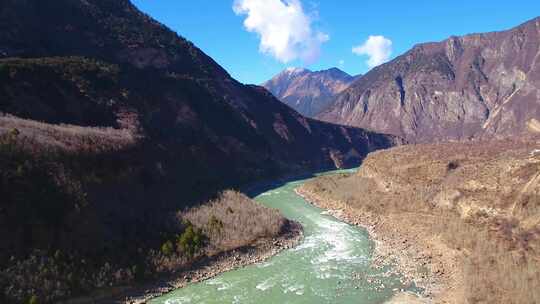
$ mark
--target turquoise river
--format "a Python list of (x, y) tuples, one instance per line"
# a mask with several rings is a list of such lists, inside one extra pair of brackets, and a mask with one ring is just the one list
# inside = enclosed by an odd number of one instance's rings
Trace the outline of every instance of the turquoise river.
[(194, 303), (208, 304), (237, 303), (270, 304), (289, 303), (293, 304), (342, 303), (368, 304), (383, 303), (391, 299), (394, 294), (403, 289), (413, 291), (414, 287), (404, 287), (399, 278), (387, 269), (375, 269), (370, 266), (374, 245), (365, 229), (346, 224), (328, 215), (322, 210), (311, 205), (295, 193), (294, 189), (307, 180), (297, 180), (279, 184), (255, 196), (256, 201), (269, 207), (278, 209), (288, 218), (300, 222), (304, 228), (304, 238), (297, 247), (282, 252), (263, 263), (252, 265), (222, 274), (212, 279), (185, 287), (153, 300), (149, 303), (177, 304)]

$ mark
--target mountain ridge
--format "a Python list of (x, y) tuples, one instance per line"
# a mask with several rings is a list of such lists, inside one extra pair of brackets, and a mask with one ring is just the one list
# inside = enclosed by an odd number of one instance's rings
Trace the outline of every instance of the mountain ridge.
[(317, 71), (301, 68), (287, 68), (262, 85), (284, 103), (306, 116), (311, 117), (315, 116), (324, 109), (332, 102), (332, 98), (361, 76), (352, 76), (343, 71), (338, 68), (333, 67), (328, 69)]
[(473, 138), (495, 138), (513, 135), (526, 135), (531, 133), (528, 125), (533, 124), (540, 115), (538, 100), (540, 84), (539, 58), (540, 48), (540, 18), (536, 17), (510, 30), (478, 34), (471, 34), (459, 37), (453, 36), (443, 41), (418, 44), (404, 54), (391, 61), (373, 69), (337, 96), (334, 103), (316, 117), (323, 120), (360, 127), (405, 137), (412, 142), (423, 142), (457, 140), (465, 140)]

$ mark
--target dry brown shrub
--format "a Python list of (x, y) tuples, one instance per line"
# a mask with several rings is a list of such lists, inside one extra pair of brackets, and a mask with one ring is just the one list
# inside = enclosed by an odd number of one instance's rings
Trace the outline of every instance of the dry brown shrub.
[(115, 151), (121, 150), (134, 145), (140, 138), (132, 130), (124, 129), (116, 129), (109, 127), (85, 127), (65, 124), (57, 125), (19, 118), (11, 115), (7, 115), (0, 112), (0, 135), (10, 132), (15, 129), (20, 133), (20, 137), (28, 138), (37, 144), (44, 147), (59, 149), (65, 151), (79, 151), (92, 152)]
[(282, 231), (287, 221), (277, 210), (271, 209), (255, 202), (243, 194), (232, 190), (224, 191), (217, 199), (198, 207), (179, 214), (182, 219), (190, 221), (193, 225), (202, 229), (209, 238), (210, 246), (209, 250), (214, 251), (218, 251), (227, 250), (247, 245), (261, 238), (270, 238), (278, 236)]

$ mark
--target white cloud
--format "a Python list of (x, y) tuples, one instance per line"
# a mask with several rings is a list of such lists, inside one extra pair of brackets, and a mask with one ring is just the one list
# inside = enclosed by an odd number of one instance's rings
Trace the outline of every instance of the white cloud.
[(329, 40), (329, 36), (322, 32), (314, 30), (312, 27), (313, 18), (305, 13), (300, 0), (235, 0), (233, 7), (234, 12), (238, 15), (247, 15), (243, 25), (247, 31), (257, 33), (260, 38), (260, 44), (259, 48), (261, 52), (272, 56), (284, 63), (299, 59), (308, 64), (315, 62), (320, 56), (321, 45), (325, 42)]
[(339, 66), (342, 67), (345, 65), (345, 60), (342, 59), (338, 61)]
[(370, 57), (366, 62), (369, 67), (372, 68), (386, 62), (390, 59), (392, 52), (392, 42), (391, 40), (379, 35), (380, 36), (370, 36), (363, 44), (352, 49), (353, 53), (360, 55), (366, 55)]

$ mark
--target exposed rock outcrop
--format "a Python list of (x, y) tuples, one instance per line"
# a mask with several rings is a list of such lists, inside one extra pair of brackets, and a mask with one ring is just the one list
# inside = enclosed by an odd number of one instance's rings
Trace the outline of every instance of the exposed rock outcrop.
[(316, 117), (325, 120), (360, 127), (405, 137), (411, 142), (432, 142), (452, 140), (466, 140), (472, 138), (494, 138), (533, 132), (538, 129), (535, 123), (540, 115), (540, 16), (508, 31), (452, 37), (442, 42), (421, 44), (390, 62), (375, 68), (358, 80), (338, 96), (333, 104)]

